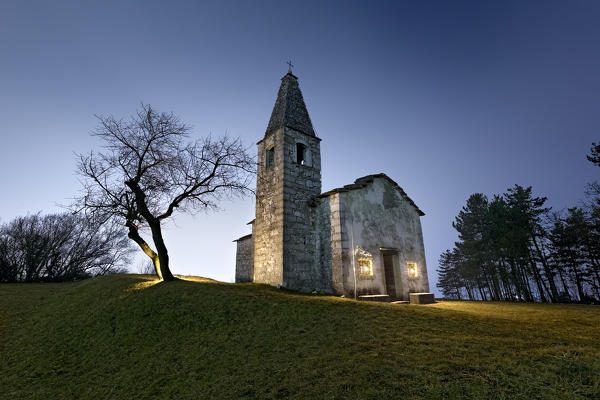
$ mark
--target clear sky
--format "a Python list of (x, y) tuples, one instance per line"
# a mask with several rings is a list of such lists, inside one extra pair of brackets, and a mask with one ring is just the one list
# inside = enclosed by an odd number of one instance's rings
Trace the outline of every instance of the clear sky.
[[(160, 110), (172, 111), (194, 127), (194, 136), (230, 134), (253, 146), (264, 134), (280, 82), (291, 58), (321, 146), (323, 191), (347, 184), (366, 174), (384, 172), (400, 184), (425, 213), (422, 220), (431, 288), (435, 289), (439, 253), (452, 246), (457, 237), (450, 224), (471, 193), (482, 192), (490, 196), (516, 184), (532, 186), (536, 195), (548, 197), (555, 210), (575, 205), (583, 198), (586, 183), (599, 178), (598, 169), (585, 159), (592, 141), (600, 141), (600, 1), (401, 2), (265, 1), (114, 1), (4, 1), (0, 2), (0, 216), (2, 223), (26, 213), (59, 211), (79, 190), (74, 152), (85, 152), (100, 145), (89, 133), (97, 124), (94, 114), (132, 115), (142, 100)], [(247, 234), (254, 211), (253, 199), (222, 203), (222, 212), (192, 216), (178, 215), (165, 234), (174, 272), (234, 280), (235, 238)]]

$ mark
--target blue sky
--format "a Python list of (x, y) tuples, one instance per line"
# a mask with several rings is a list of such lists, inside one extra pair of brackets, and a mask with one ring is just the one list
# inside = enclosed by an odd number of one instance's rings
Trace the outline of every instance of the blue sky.
[[(88, 133), (96, 126), (95, 114), (131, 115), (143, 100), (160, 110), (172, 111), (194, 127), (194, 136), (230, 134), (253, 146), (264, 134), (280, 82), (287, 69), (286, 60), (292, 59), (317, 135), (321, 138), (323, 191), (353, 182), (357, 177), (382, 171), (398, 182), (426, 214), (422, 219), (430, 280), (434, 289), (438, 256), (457, 239), (450, 223), (471, 193), (481, 192), (490, 196), (516, 184), (530, 186), (556, 210), (575, 205), (583, 198), (586, 183), (597, 179), (600, 171), (585, 159), (592, 141), (600, 141), (600, 3), (590, 1), (416, 2), (230, 1), (200, 2), (104, 1), (44, 2), (4, 0), (0, 6), (0, 221), (5, 222), (16, 216), (38, 211), (55, 212), (79, 191), (74, 155), (100, 146)], [(230, 282), (234, 277), (235, 245), (232, 240), (249, 232), (245, 224), (253, 218), (253, 200), (224, 202), (219, 213), (177, 216), (165, 234), (174, 272), (206, 276)]]

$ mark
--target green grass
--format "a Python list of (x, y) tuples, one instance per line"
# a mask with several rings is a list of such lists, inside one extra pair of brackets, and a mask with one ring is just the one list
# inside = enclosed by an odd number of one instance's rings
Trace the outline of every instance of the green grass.
[(302, 295), (253, 284), (234, 285), (199, 279), (156, 284), (144, 276), (120, 275), (62, 284), (0, 284), (0, 399), (191, 399), (234, 398), (379, 399), (579, 399), (600, 398), (600, 306), (457, 302), (442, 302), (427, 306), (363, 303), (334, 297)]

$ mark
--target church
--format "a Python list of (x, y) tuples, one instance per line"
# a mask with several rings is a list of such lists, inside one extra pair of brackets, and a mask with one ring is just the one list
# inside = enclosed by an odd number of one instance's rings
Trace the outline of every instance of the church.
[(357, 179), (351, 184), (321, 193), (321, 169), (320, 138), (316, 136), (296, 76), (290, 71), (283, 77), (264, 137), (258, 143), (258, 158), (255, 219), (250, 222), (252, 233), (237, 239), (235, 282), (256, 282), (306, 292), (316, 291), (352, 297), (380, 297), (389, 300), (408, 300), (410, 293), (429, 292), (429, 286), (420, 218), (424, 214), (395, 181), (383, 173), (365, 176)]

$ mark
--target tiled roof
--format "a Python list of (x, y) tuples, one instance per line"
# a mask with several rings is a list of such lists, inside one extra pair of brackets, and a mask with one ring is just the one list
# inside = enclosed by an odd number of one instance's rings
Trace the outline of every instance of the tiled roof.
[(235, 240), (232, 241), (235, 242), (246, 240), (251, 238), (252, 236), (252, 234), (248, 234), (248, 235), (243, 236)]
[(316, 136), (300, 89), (298, 83), (298, 78), (289, 71), (283, 78), (266, 132), (266, 134), (283, 127), (288, 127), (311, 136)]

